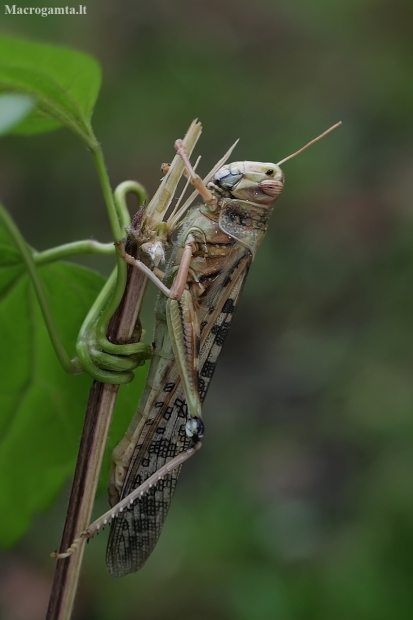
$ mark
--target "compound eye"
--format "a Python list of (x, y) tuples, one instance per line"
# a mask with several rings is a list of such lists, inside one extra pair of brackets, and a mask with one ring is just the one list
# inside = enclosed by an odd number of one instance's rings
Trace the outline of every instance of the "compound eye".
[(268, 176), (273, 176), (275, 171), (273, 170), (275, 169), (268, 169), (265, 174)]
[(230, 173), (229, 169), (225, 167), (223, 167), (217, 171), (214, 176), (215, 181), (219, 181), (229, 175)]

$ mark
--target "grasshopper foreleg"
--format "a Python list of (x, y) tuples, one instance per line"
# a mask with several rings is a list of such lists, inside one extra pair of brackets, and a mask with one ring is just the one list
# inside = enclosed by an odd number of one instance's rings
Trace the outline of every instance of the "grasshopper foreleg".
[(181, 261), (171, 289), (168, 289), (154, 272), (141, 261), (135, 258), (126, 252), (122, 241), (119, 241), (115, 244), (123, 260), (142, 271), (159, 289), (164, 295), (170, 299), (179, 299), (181, 298), (186, 286), (191, 259), (196, 246), (193, 236), (189, 234), (186, 240)]
[(170, 295), (170, 291), (162, 282), (153, 272), (152, 270), (141, 261), (126, 253), (123, 241), (116, 241), (115, 244), (119, 252), (122, 259), (127, 263), (137, 268), (145, 274), (168, 298)]

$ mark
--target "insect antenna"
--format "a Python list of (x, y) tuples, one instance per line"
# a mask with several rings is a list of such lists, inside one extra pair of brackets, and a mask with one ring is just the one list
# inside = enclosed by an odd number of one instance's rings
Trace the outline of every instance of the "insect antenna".
[(312, 140), (303, 147), (294, 153), (283, 159), (277, 163), (277, 165), (281, 165), (282, 164), (288, 160), (298, 155), (317, 142), (323, 138), (328, 134), (338, 127), (343, 123), (340, 121), (331, 127), (320, 135), (314, 139)]

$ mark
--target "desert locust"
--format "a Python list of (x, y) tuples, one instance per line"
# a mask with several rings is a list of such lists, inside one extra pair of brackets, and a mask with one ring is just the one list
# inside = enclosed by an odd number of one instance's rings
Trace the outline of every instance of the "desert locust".
[[(187, 178), (197, 191), (182, 206), (176, 205), (165, 221), (155, 221), (150, 208), (138, 230), (129, 229), (137, 239), (142, 253), (149, 257), (150, 267), (126, 253), (122, 242), (117, 244), (119, 252), (125, 261), (144, 272), (161, 290), (156, 309), (156, 325), (152, 358), (144, 391), (136, 414), (125, 436), (114, 451), (109, 493), (112, 508), (85, 530), (62, 557), (70, 555), (84, 539), (91, 538), (103, 525), (112, 521), (107, 553), (107, 565), (111, 576), (118, 577), (139, 570), (148, 558), (157, 542), (174, 492), (182, 464), (200, 447), (203, 434), (202, 405), (206, 395), (252, 261), (265, 235), (274, 204), (284, 188), (284, 175), (279, 165), (293, 157), (337, 127), (338, 123), (301, 149), (278, 163), (240, 161), (227, 164), (222, 159), (203, 182), (191, 165), (182, 141), (176, 141), (175, 148), (185, 166)], [(164, 166), (167, 181), (173, 167)], [(166, 255), (166, 267), (161, 270)]]

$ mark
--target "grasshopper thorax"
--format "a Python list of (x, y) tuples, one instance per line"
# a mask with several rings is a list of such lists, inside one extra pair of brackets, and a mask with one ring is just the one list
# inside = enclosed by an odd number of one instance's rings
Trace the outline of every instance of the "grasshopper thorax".
[(282, 192), (284, 184), (284, 175), (281, 169), (277, 164), (246, 161), (242, 162), (236, 162), (225, 165), (216, 172), (211, 183), (211, 188), (221, 195), (230, 198), (241, 200), (251, 201), (252, 203), (270, 206)]

